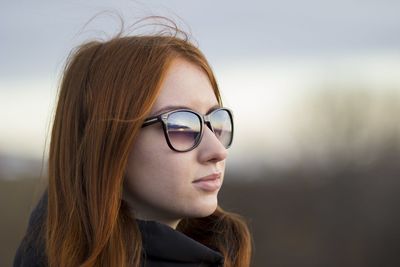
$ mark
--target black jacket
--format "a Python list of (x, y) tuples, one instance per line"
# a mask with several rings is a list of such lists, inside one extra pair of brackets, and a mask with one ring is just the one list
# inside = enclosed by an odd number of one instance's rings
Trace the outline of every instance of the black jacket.
[[(142, 262), (144, 267), (173, 267), (177, 266), (182, 267), (216, 267), (223, 266), (223, 258), (221, 254), (192, 239), (180, 232), (164, 224), (153, 221), (149, 221), (137, 220), (142, 235), (143, 245), (143, 253)], [(40, 232), (40, 227), (45, 219), (47, 203), (47, 194), (45, 193), (32, 213), (29, 222), (27, 232), (18, 249), (14, 259), (14, 267), (39, 267), (46, 266), (44, 248), (43, 236)]]

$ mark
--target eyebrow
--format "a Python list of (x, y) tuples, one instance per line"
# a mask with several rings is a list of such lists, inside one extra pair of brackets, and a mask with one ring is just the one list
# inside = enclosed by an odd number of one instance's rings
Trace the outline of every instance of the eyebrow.
[[(194, 109), (187, 106), (181, 105), (169, 105), (162, 108), (155, 112), (153, 116), (157, 116), (162, 113), (172, 110), (177, 109), (188, 109), (192, 110)], [(213, 110), (218, 108), (221, 107), (219, 104), (217, 104), (213, 106), (205, 113), (207, 114)]]

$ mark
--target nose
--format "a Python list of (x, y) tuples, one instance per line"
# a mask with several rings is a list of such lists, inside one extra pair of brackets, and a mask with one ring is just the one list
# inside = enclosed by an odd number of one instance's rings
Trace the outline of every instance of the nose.
[(205, 127), (202, 139), (199, 145), (199, 160), (202, 162), (212, 162), (216, 163), (225, 160), (228, 154), (227, 150), (219, 140), (214, 133), (209, 127)]

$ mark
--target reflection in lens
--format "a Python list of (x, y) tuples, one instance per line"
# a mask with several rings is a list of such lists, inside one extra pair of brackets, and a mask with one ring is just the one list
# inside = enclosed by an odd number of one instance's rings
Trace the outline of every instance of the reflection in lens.
[(233, 127), (231, 117), (227, 110), (219, 110), (211, 114), (211, 123), (215, 134), (222, 144), (227, 148), (231, 144), (232, 140)]
[(193, 146), (200, 136), (201, 126), (201, 122), (199, 117), (195, 114), (191, 112), (187, 111), (179, 111), (172, 113), (168, 116), (167, 125), (167, 131), (170, 143), (175, 149), (180, 150), (185, 150), (189, 149)]

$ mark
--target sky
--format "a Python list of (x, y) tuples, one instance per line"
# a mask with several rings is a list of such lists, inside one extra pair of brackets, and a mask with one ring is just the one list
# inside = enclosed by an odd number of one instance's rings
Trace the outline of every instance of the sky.
[[(106, 38), (119, 30), (119, 22), (114, 12), (121, 14), (127, 26), (148, 15), (163, 15), (174, 19), (182, 29), (191, 33), (195, 41), (206, 55), (214, 69), (221, 88), (225, 104), (233, 109), (237, 128), (234, 144), (230, 152), (234, 161), (256, 161), (266, 157), (273, 162), (284, 161), (292, 154), (293, 143), (288, 129), (298, 117), (292, 108), (307, 95), (307, 91), (326, 81), (345, 84), (361, 82), (376, 90), (388, 87), (400, 88), (400, 1), (391, 0), (323, 1), (312, 0), (298, 1), (185, 1), (181, 0), (165, 1), (50, 1), (41, 1), (0, 1), (0, 8), (0, 122), (0, 153), (41, 158), (46, 149), (44, 143), (49, 141), (49, 133), (59, 78), (65, 59), (72, 48), (85, 40), (97, 37)], [(92, 20), (93, 16), (103, 12)]]

